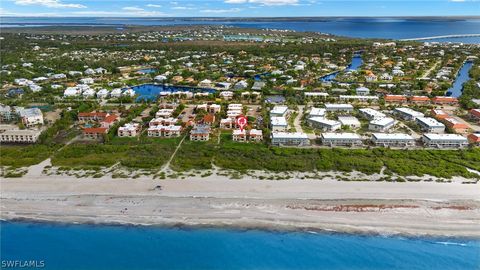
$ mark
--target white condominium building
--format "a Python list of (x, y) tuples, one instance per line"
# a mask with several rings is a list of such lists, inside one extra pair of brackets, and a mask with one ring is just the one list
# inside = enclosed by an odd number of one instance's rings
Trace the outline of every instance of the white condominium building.
[(462, 148), (468, 146), (468, 142), (467, 138), (457, 134), (424, 134), (422, 138), (423, 143), (426, 147), (443, 148)]
[(381, 146), (385, 147), (392, 146), (401, 146), (399, 147), (413, 146), (415, 145), (415, 141), (413, 137), (407, 134), (399, 133), (393, 133), (389, 134), (385, 133), (373, 133), (371, 139), (373, 143), (377, 146)]
[(322, 138), (322, 142), (324, 145), (335, 146), (355, 146), (362, 145), (362, 139), (358, 134), (352, 133), (322, 133), (321, 138)]

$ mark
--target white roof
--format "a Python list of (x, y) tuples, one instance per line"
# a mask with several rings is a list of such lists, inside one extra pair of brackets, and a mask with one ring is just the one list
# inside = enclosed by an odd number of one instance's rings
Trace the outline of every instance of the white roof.
[(352, 133), (322, 133), (322, 138), (325, 139), (346, 139), (357, 140), (361, 140), (361, 138), (358, 134)]
[(133, 131), (137, 129), (140, 125), (137, 123), (126, 123), (125, 125), (119, 128), (119, 130), (124, 130)]
[(413, 140), (415, 139), (411, 136), (407, 134), (399, 133), (373, 133), (372, 136), (376, 138), (378, 140)]
[(242, 129), (244, 130), (237, 129), (235, 130), (233, 130), (233, 135), (246, 135), (246, 130)]
[(251, 135), (257, 135), (255, 136), (263, 135), (263, 131), (262, 130), (252, 129), (249, 131), (250, 136)]
[(344, 109), (353, 109), (353, 105), (349, 104), (325, 104), (325, 108), (328, 110), (329, 109), (339, 109), (337, 108)]
[(324, 116), (326, 112), (326, 109), (324, 108), (317, 108), (313, 107), (310, 112), (309, 115), (314, 116)]
[(339, 123), (340, 121), (342, 125), (360, 125), (360, 124), (359, 120), (355, 117), (351, 116), (339, 116), (338, 119)]
[(16, 129), (18, 130), (8, 130), (0, 134), (3, 135), (15, 135), (32, 136), (36, 136), (40, 135), (41, 131), (37, 130), (20, 130)]
[(440, 140), (457, 141), (466, 141), (468, 140), (464, 137), (460, 135), (456, 134), (424, 134), (423, 136), (429, 139), (430, 140)]
[(159, 131), (163, 130), (170, 131), (180, 131), (182, 127), (180, 126), (172, 125), (166, 126), (160, 125), (156, 125), (158, 126), (153, 126), (148, 129), (148, 131)]
[(359, 87), (355, 89), (357, 90), (355, 91), (371, 91), (366, 87)]
[(370, 121), (370, 124), (380, 126), (385, 126), (393, 123), (396, 121), (392, 118), (388, 117), (383, 117), (385, 118), (375, 118), (374, 120)]
[(414, 117), (422, 117), (425, 115), (422, 113), (411, 109), (409, 108), (401, 107), (399, 108), (395, 108), (395, 110)]
[(271, 124), (274, 126), (287, 126), (287, 121), (285, 117), (271, 117)]
[(288, 107), (286, 106), (276, 106), (269, 112), (272, 114), (285, 114), (288, 109)]
[(428, 117), (417, 117), (416, 120), (420, 122), (421, 122), (429, 127), (445, 127), (445, 125), (436, 120), (436, 119)]
[(341, 125), (341, 123), (337, 121), (328, 119), (321, 117), (312, 117), (308, 119), (311, 121), (312, 121), (326, 125), (331, 126)]
[(385, 114), (376, 110), (369, 108), (361, 108), (363, 109), (359, 109), (359, 111), (370, 116), (374, 118), (382, 118), (386, 116)]
[(307, 96), (329, 96), (329, 94), (324, 92), (304, 92), (304, 95)]
[(273, 133), (272, 134), (272, 139), (308, 139), (308, 135), (304, 133), (294, 132), (295, 133), (281, 132), (275, 132)]
[(339, 98), (342, 99), (363, 99), (376, 100), (380, 99), (376, 96), (372, 96), (356, 95), (340, 95)]

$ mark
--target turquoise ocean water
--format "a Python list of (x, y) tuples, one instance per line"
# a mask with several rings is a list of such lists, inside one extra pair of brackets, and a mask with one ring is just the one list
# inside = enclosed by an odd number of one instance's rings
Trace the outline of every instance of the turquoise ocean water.
[(457, 239), (389, 237), (317, 232), (284, 232), (272, 231), (198, 228), (194, 229), (132, 226), (82, 225), (66, 225), (47, 223), (1, 222), (1, 263), (8, 261), (42, 261), (47, 269), (231, 269), (403, 269), (409, 270), (422, 269), (480, 269), (480, 240)]

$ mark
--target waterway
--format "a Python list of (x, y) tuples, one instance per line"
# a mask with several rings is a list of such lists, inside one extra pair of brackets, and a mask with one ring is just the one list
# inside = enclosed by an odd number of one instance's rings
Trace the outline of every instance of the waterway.
[(449, 96), (457, 97), (457, 98), (461, 96), (463, 91), (463, 84), (469, 80), (470, 80), (469, 72), (470, 70), (473, 66), (473, 62), (471, 61), (466, 61), (460, 69), (458, 73), (452, 86), (447, 90), (446, 95)]
[[(359, 67), (364, 63), (360, 54), (355, 54), (352, 58), (352, 60), (345, 70), (345, 71), (349, 72), (350, 71), (355, 71), (359, 69)], [(322, 82), (330, 82), (334, 81), (337, 76), (341, 71), (337, 71), (321, 77), (320, 80)]]
[(186, 92), (198, 93), (199, 92), (206, 93), (204, 92), (211, 93), (215, 93), (216, 91), (215, 89), (205, 88), (201, 88), (185, 86), (175, 86), (156, 84), (144, 84), (136, 86), (132, 87), (132, 88), (138, 96), (136, 100), (137, 102), (146, 101), (153, 101), (157, 99), (161, 95), (165, 93)]
[[(479, 33), (480, 25), (480, 19), (474, 18), (411, 18), (367, 17), (363, 18), (355, 17), (324, 17), (283, 21), (249, 18), (248, 20), (236, 19), (224, 19), (212, 20), (196, 18), (126, 18), (78, 17), (0, 17), (0, 28), (7, 27), (63, 26), (115, 26), (120, 29), (126, 25), (141, 25), (145, 26), (158, 25), (221, 25), (250, 28), (265, 29), (282, 29), (300, 31), (309, 31), (327, 33), (336, 35), (360, 38), (374, 38), (401, 39), (460, 34), (472, 34)], [(473, 37), (469, 38), (452, 38), (440, 40), (446, 42), (480, 43), (480, 37)]]

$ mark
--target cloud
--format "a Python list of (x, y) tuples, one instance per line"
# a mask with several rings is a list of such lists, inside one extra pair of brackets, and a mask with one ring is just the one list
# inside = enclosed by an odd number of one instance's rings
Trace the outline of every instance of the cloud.
[(148, 4), (145, 6), (150, 7), (156, 8), (160, 8), (163, 6), (156, 4)]
[(144, 17), (163, 16), (169, 16), (166, 14), (161, 12), (155, 11), (148, 11), (144, 10), (140, 11), (133, 11), (127, 10), (125, 11), (80, 11), (72, 12), (69, 14), (65, 14), (67, 15), (82, 16), (106, 16), (127, 17)]
[(226, 0), (223, 2), (230, 4), (238, 4), (251, 3), (263, 5), (268, 6), (272, 6), (291, 5), (297, 5), (299, 4), (299, 0)]
[(236, 8), (232, 8), (230, 9), (208, 9), (200, 10), (201, 13), (217, 13), (215, 14), (224, 13), (234, 13), (239, 12), (243, 9)]
[(181, 6), (175, 6), (177, 7), (173, 7), (170, 9), (177, 10), (191, 10), (194, 8)]
[(144, 11), (144, 10), (143, 8), (135, 7), (124, 7), (121, 9), (128, 11)]
[(45, 6), (51, 8), (86, 8), (86, 6), (85, 5), (77, 4), (67, 4), (63, 3), (59, 0), (15, 0), (14, 3), (18, 5), (38, 5)]

